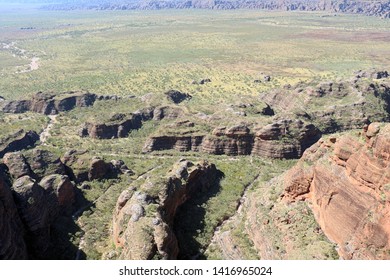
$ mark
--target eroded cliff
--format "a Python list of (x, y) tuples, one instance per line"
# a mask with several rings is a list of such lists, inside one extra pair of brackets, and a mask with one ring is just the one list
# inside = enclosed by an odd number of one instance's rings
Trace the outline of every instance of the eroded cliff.
[(292, 203), (299, 200), (304, 200), (308, 202), (321, 228), (330, 239), (338, 244), (340, 257), (347, 259), (389, 259), (390, 233), (389, 219), (390, 195), (390, 126), (386, 124), (372, 123), (359, 135), (353, 135), (336, 136), (321, 140), (307, 151), (297, 165), (285, 175), (285, 200)]

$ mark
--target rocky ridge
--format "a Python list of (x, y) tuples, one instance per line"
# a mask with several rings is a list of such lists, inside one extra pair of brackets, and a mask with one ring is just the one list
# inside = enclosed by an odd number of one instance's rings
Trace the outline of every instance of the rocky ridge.
[(28, 111), (35, 112), (47, 115), (54, 115), (60, 112), (69, 111), (76, 107), (85, 107), (92, 106), (99, 97), (97, 95), (87, 92), (75, 92), (71, 91), (60, 94), (39, 92), (34, 95), (31, 99), (23, 100), (5, 100), (0, 103), (0, 109), (5, 113), (14, 113), (14, 114), (27, 112)]
[(44, 5), (43, 9), (56, 10), (69, 10), (82, 9), (105, 10), (148, 10), (171, 9), (215, 9), (220, 10), (243, 9), (283, 10), (290, 11), (325, 11), (329, 12), (361, 14), (386, 18), (390, 18), (390, 2), (386, 0), (378, 1), (362, 1), (356, 0), (352, 1), (340, 0), (289, 0), (285, 1), (271, 0), (251, 0), (247, 1), (239, 0), (213, 1), (195, 0), (189, 1), (181, 0), (171, 1), (161, 0), (139, 1), (130, 0), (128, 1), (120, 1), (96, 0), (94, 1), (89, 1), (69, 2), (65, 4)]
[(296, 201), (303, 200), (308, 202), (321, 228), (328, 237), (338, 245), (338, 252), (343, 259), (389, 259), (390, 237), (389, 215), (390, 179), (390, 145), (389, 138), (390, 128), (389, 124), (372, 123), (364, 128), (360, 136), (352, 136), (348, 135), (323, 139), (308, 149), (295, 167), (286, 174), (284, 200), (292, 203)]
[[(185, 107), (174, 105), (147, 107), (134, 113), (120, 114), (115, 114), (107, 121), (99, 123), (86, 122), (80, 131), (80, 136), (101, 139), (106, 139), (127, 137), (130, 132), (141, 128), (144, 122), (152, 120), (159, 121), (164, 119), (177, 120), (172, 124), (161, 124), (158, 132), (148, 138), (143, 148), (144, 153), (155, 151), (168, 150), (202, 152), (219, 155), (256, 155), (274, 158), (299, 158), (303, 152), (320, 138), (324, 134), (358, 128), (374, 121), (388, 121), (390, 109), (390, 85), (387, 71), (359, 71), (349, 80), (341, 81), (299, 84), (260, 94), (263, 106), (242, 103), (230, 105), (225, 112), (216, 112), (211, 115), (190, 115), (186, 112)], [(236, 119), (235, 124), (228, 126), (217, 126), (221, 119), (228, 119), (230, 114)], [(180, 96), (181, 100), (188, 99), (188, 95), (175, 91), (169, 91), (165, 95)], [(266, 122), (257, 123), (253, 117), (247, 118), (251, 116), (257, 115), (269, 118)]]
[[(246, 121), (246, 114), (235, 118), (242, 122), (229, 127), (218, 127), (211, 120), (209, 124), (214, 128), (210, 134), (197, 132), (197, 122), (191, 122), (191, 129), (183, 132), (179, 129), (172, 132), (166, 127), (167, 133), (161, 128), (158, 135), (149, 137), (143, 148), (144, 152), (173, 149), (181, 152), (185, 151), (204, 152), (212, 154), (243, 155), (256, 155), (274, 158), (299, 158), (307, 147), (314, 143), (324, 134), (363, 127), (367, 123), (375, 121), (388, 121), (390, 109), (390, 86), (387, 71), (358, 71), (350, 81), (324, 82), (313, 84), (300, 84), (260, 94), (260, 99), (264, 101), (268, 109), (261, 114), (272, 117), (271, 123), (267, 125)], [(188, 123), (177, 124), (177, 128), (188, 126)], [(238, 108), (244, 108), (242, 104)]]
[[(335, 258), (333, 244), (323, 234), (340, 246), (339, 253), (343, 258), (388, 258), (387, 205), (387, 158), (388, 128), (376, 123), (366, 126), (372, 121), (389, 121), (390, 87), (388, 73), (384, 71), (364, 72), (359, 70), (351, 80), (303, 84), (289, 86), (259, 95), (260, 100), (241, 101), (236, 104), (223, 104), (217, 113), (192, 112), (184, 105), (189, 98), (186, 94), (179, 95), (173, 90), (168, 105), (152, 106), (148, 101), (147, 108), (131, 113), (115, 113), (105, 122), (86, 123), (79, 136), (103, 139), (127, 137), (132, 130), (142, 128), (146, 121), (157, 127), (144, 146), (144, 153), (160, 150), (192, 151), (220, 155), (255, 155), (273, 158), (298, 158), (305, 155), (297, 166), (285, 176), (285, 181), (271, 180), (286, 189), (283, 202), (276, 195), (275, 187), (263, 188), (264, 194), (248, 195), (247, 211), (240, 214), (244, 221), (244, 228), (260, 257), (271, 259), (306, 258)], [(3, 149), (0, 183), (0, 201), (8, 208), (0, 208), (0, 227), (4, 229), (3, 237), (7, 245), (0, 253), (1, 258), (45, 258), (52, 254), (52, 232), (65, 219), (72, 220), (80, 190), (90, 188), (88, 181), (116, 178), (120, 174), (133, 174), (120, 159), (108, 162), (98, 157), (92, 157), (88, 151), (72, 150), (59, 158), (46, 150), (36, 149), (15, 153)], [(190, 200), (194, 193), (206, 191), (217, 178), (216, 167), (206, 162), (196, 164), (183, 160), (178, 162), (166, 176), (147, 177), (142, 185), (131, 185), (118, 199), (113, 220), (113, 236), (117, 249), (105, 258), (156, 259), (176, 259), (180, 254), (180, 232), (175, 230), (175, 218), (184, 204)], [(324, 136), (330, 141), (318, 140), (323, 134), (364, 127), (363, 139), (356, 137)], [(43, 114), (50, 111), (49, 101), (45, 106), (38, 102), (32, 108)], [(333, 210), (348, 204), (353, 208), (348, 214), (340, 214)], [(232, 236), (222, 232), (218, 241), (222, 245), (233, 240)], [(160, 154), (144, 155), (135, 155), (147, 159), (165, 159)], [(230, 245), (227, 255), (245, 256)], [(275, 228), (286, 235), (276, 237)], [(118, 191), (113, 202), (124, 186), (113, 187)], [(349, 224), (342, 229), (343, 219), (348, 219)], [(9, 230), (19, 230), (20, 234), (11, 235)], [(314, 215), (307, 206), (307, 200), (311, 203)], [(364, 219), (359, 221), (358, 213), (364, 213)], [(349, 184), (359, 187), (354, 190)], [(335, 156), (327, 158), (333, 152)]]
[(137, 112), (126, 114), (114, 114), (108, 121), (101, 123), (86, 122), (80, 130), (79, 136), (84, 137), (89, 137), (99, 139), (107, 139), (127, 137), (130, 132), (141, 128), (144, 121), (154, 120), (159, 121), (163, 119), (175, 119), (182, 115), (183, 115), (183, 109), (179, 107), (169, 106), (160, 106), (156, 107), (151, 107), (136, 111)]
[(245, 125), (237, 125), (229, 128), (225, 127), (219, 127), (215, 128), (211, 135), (191, 136), (182, 135), (176, 136), (158, 136), (149, 138), (143, 149), (144, 152), (149, 152), (157, 150), (166, 150), (173, 149), (182, 152), (187, 151), (204, 152), (219, 155), (223, 154), (230, 155), (255, 155), (273, 158), (296, 158), (300, 157), (305, 149), (314, 143), (321, 137), (321, 133), (314, 125), (305, 123), (299, 120), (294, 121), (288, 119), (278, 121), (258, 129), (253, 132)]
[(0, 158), (4, 156), (6, 153), (10, 152), (19, 151), (25, 149), (29, 147), (33, 147), (35, 144), (39, 139), (39, 135), (34, 131), (30, 131), (26, 132), (23, 130), (19, 130), (14, 134), (9, 136), (0, 143)]
[[(120, 174), (125, 174), (131, 172), (122, 161), (113, 161), (108, 163), (96, 157), (91, 159), (88, 154), (71, 151), (61, 160), (48, 151), (36, 149), (25, 153), (18, 152), (5, 154), (0, 169), (0, 223), (2, 244), (0, 254), (0, 259), (46, 259), (50, 256), (55, 256), (61, 252), (54, 252), (55, 238), (51, 233), (61, 226), (58, 221), (65, 219), (72, 220), (72, 215), (76, 209), (76, 200), (80, 193), (76, 186), (86, 181), (98, 180)], [(80, 175), (79, 170), (85, 170), (87, 176)], [(83, 166), (78, 168), (71, 169), (76, 163)]]
[(217, 182), (219, 176), (215, 165), (204, 161), (196, 164), (186, 160), (180, 160), (173, 167), (167, 176), (159, 179), (151, 178), (144, 183), (139, 189), (131, 186), (120, 195), (114, 212), (113, 223), (113, 240), (120, 254), (117, 258), (124, 259), (150, 259), (154, 258), (171, 259), (176, 259), (179, 253), (179, 245), (173, 230), (174, 219), (179, 207), (187, 201), (197, 192), (204, 192)]

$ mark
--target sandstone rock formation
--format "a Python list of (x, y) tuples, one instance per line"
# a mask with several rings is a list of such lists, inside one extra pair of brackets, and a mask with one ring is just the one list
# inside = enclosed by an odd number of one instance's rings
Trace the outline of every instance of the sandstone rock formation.
[(252, 154), (274, 158), (285, 158), (289, 159), (294, 158), (299, 158), (305, 150), (315, 143), (321, 136), (319, 129), (312, 124), (304, 122), (300, 120), (295, 120), (283, 119), (281, 120), (266, 126), (257, 131), (255, 135), (255, 139)]
[(50, 209), (45, 191), (35, 180), (28, 176), (24, 176), (14, 181), (12, 188), (15, 202), (17, 206), (19, 214), (27, 232), (26, 241), (30, 254), (32, 254), (34, 258), (44, 258), (45, 255), (49, 247), (50, 233), (50, 222), (52, 222), (51, 218), (53, 217), (51, 211), (55, 211), (58, 209)]
[(172, 229), (177, 209), (197, 192), (201, 192), (206, 190), (215, 183), (218, 175), (215, 165), (204, 161), (197, 164), (185, 160), (181, 160), (175, 164), (171, 171), (163, 178), (151, 178), (138, 189), (130, 187), (121, 194), (118, 199), (113, 219), (113, 239), (117, 248), (120, 248), (120, 259), (151, 259), (157, 255), (161, 258), (166, 259), (175, 259), (179, 252), (178, 242)]
[(35, 145), (35, 143), (39, 140), (39, 136), (35, 131), (31, 131), (25, 132), (24, 130), (20, 130), (14, 134), (9, 136), (0, 143), (0, 158), (4, 156), (6, 153), (10, 152), (19, 151)]
[(60, 158), (56, 156), (52, 153), (46, 150), (42, 150), (37, 148), (30, 152), (27, 156), (27, 161), (32, 171), (37, 179), (41, 179), (46, 176), (53, 174), (65, 175), (67, 174), (66, 170), (66, 166), (61, 162)]
[(0, 104), (0, 108), (3, 112), (8, 113), (23, 113), (29, 111), (35, 112), (47, 115), (54, 115), (60, 112), (69, 111), (76, 107), (85, 107), (92, 106), (98, 97), (97, 95), (87, 92), (74, 92), (72, 91), (59, 94), (38, 92), (29, 100), (22, 100), (4, 101)]
[[(366, 74), (367, 78), (361, 77), (349, 81), (329, 82), (322, 82), (310, 85), (304, 84), (299, 84), (290, 88), (280, 89), (261, 94), (261, 98), (272, 107), (276, 114), (285, 114), (285, 112), (293, 112), (294, 115), (311, 122), (319, 128), (322, 133), (332, 133), (338, 131), (361, 128), (367, 123), (389, 121), (390, 105), (390, 80), (385, 76), (386, 71), (373, 71)], [(373, 76), (382, 78), (374, 80)]]
[(45, 191), (49, 194), (50, 198), (51, 208), (51, 214), (58, 212), (63, 215), (72, 215), (72, 207), (75, 200), (75, 187), (67, 175), (54, 174), (45, 177), (41, 180), (40, 184)]
[(80, 132), (80, 136), (84, 137), (88, 136), (92, 138), (103, 139), (122, 138), (127, 137), (130, 131), (140, 129), (142, 126), (142, 122), (150, 120), (174, 119), (178, 117), (184, 113), (181, 108), (169, 106), (160, 106), (155, 108), (147, 108), (128, 114), (122, 114), (120, 115), (116, 114), (109, 120), (103, 123), (85, 123)]
[[(21, 235), (27, 246), (25, 256), (15, 256), (12, 258), (32, 258), (45, 259), (51, 249), (51, 227), (58, 217), (62, 215), (70, 216), (73, 210), (73, 206), (75, 195), (75, 187), (66, 174), (65, 167), (62, 162), (48, 151), (37, 150), (26, 152), (26, 155), (19, 152), (5, 154), (3, 161), (3, 168), (8, 171), (9, 176), (8, 180), (12, 183), (12, 198), (18, 213), (18, 217), (14, 217), (16, 222), (19, 218), (21, 222), (21, 228), (20, 232), (12, 232), (16, 236)], [(4, 242), (10, 241), (5, 239)]]
[(75, 208), (77, 190), (74, 182), (81, 183), (85, 180), (98, 180), (119, 174), (133, 174), (121, 160), (114, 160), (108, 163), (99, 158), (91, 157), (86, 154), (73, 151), (67, 153), (62, 161), (47, 150), (36, 149), (31, 151), (8, 153), (3, 157), (3, 162), (0, 166), (0, 235), (1, 239), (0, 254), (0, 259), (23, 259), (27, 258), (38, 259), (46, 259), (57, 254), (54, 250), (53, 238), (52, 231), (56, 232), (61, 225), (60, 219), (70, 220)]
[(12, 178), (16, 180), (17, 179), (24, 176), (33, 176), (33, 173), (25, 157), (22, 153), (18, 152), (14, 153), (8, 153), (4, 156), (3, 161), (8, 170), (8, 171)]
[(61, 160), (65, 166), (67, 175), (69, 176), (71, 180), (77, 183), (81, 183), (85, 181), (100, 180), (106, 178), (115, 177), (119, 174), (132, 174), (133, 172), (126, 166), (122, 160), (112, 160), (111, 162), (107, 162), (102, 159), (98, 157), (91, 157), (87, 151), (70, 150), (65, 153)]
[(364, 131), (361, 136), (354, 136), (346, 135), (339, 137), (332, 137), (320, 141), (307, 150), (297, 165), (285, 175), (285, 200), (291, 202), (302, 200), (308, 201), (321, 228), (330, 239), (338, 244), (340, 256), (345, 259), (389, 259), (390, 237), (389, 213), (390, 181), (390, 126), (372, 122)]
[(86, 123), (82, 129), (82, 131), (80, 135), (85, 136), (89, 136), (93, 138), (105, 139), (118, 138), (126, 137), (131, 130), (139, 129), (142, 125), (142, 117), (137, 114), (130, 114), (120, 121), (115, 120), (115, 121), (98, 124), (94, 123)]
[(242, 124), (230, 127), (219, 127), (215, 128), (211, 135), (189, 135), (167, 136), (153, 136), (148, 139), (144, 146), (143, 151), (148, 152), (159, 150), (166, 150), (173, 149), (179, 151), (189, 151), (204, 152), (219, 155), (223, 154), (230, 155), (251, 155), (249, 154), (274, 158), (296, 158), (300, 157), (305, 149), (309, 147), (319, 139), (321, 135), (320, 131), (313, 125), (305, 123), (299, 120), (281, 120), (261, 128), (257, 128), (253, 134), (247, 126)]

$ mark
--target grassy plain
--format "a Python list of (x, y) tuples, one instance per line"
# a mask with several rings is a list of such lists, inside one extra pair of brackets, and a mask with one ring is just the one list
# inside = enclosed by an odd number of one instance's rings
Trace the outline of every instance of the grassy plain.
[[(56, 12), (27, 10), (2, 14), (0, 21), (0, 43), (15, 42), (15, 46), (26, 51), (26, 57), (39, 57), (40, 69), (16, 75), (15, 70), (23, 66), (27, 67), (26, 59), (12, 56), (12, 49), (0, 49), (1, 67), (0, 93), (6, 98), (20, 98), (40, 90), (52, 90), (59, 91), (85, 89), (101, 94), (136, 95), (152, 92), (160, 92), (175, 88), (203, 97), (215, 104), (223, 100), (243, 94), (252, 95), (276, 86), (319, 77), (326, 79), (351, 75), (352, 71), (375, 66), (379, 68), (389, 65), (390, 51), (388, 47), (390, 24), (388, 20), (352, 15), (336, 15), (317, 13), (295, 13), (252, 11), (209, 11), (201, 10), (133, 11), (98, 11)], [(253, 80), (259, 78), (261, 72), (273, 76), (271, 83), (254, 84)], [(190, 84), (192, 80), (197, 80), (209, 77), (213, 82), (203, 86)]]

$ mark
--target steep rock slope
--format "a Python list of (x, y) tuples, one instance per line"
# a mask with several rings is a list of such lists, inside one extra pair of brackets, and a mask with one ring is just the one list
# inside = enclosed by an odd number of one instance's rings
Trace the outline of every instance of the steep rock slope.
[(71, 226), (76, 200), (83, 199), (75, 185), (88, 181), (97, 180), (131, 172), (123, 162), (119, 160), (108, 162), (96, 157), (92, 157), (85, 152), (69, 151), (62, 160), (46, 150), (35, 149), (23, 153), (19, 152), (5, 154), (0, 165), (0, 238), (1, 242), (0, 251), (0, 259), (40, 259), (57, 258), (63, 253), (55, 250), (65, 245), (64, 250), (70, 250), (71, 244), (57, 244), (59, 238), (66, 238), (57, 236), (59, 233), (67, 235), (63, 223)]
[(214, 129), (211, 135), (189, 135), (159, 136), (153, 136), (148, 139), (143, 149), (144, 152), (149, 152), (157, 150), (167, 150), (172, 149), (183, 152), (188, 151), (205, 152), (210, 154), (223, 155), (255, 155), (273, 158), (296, 158), (300, 157), (305, 149), (313, 144), (321, 137), (321, 133), (314, 125), (306, 123), (300, 120), (283, 119), (262, 127), (254, 128), (252, 133), (248, 126), (241, 124), (230, 127), (218, 127)]
[(27, 259), (27, 250), (24, 238), (24, 231), (22, 223), (18, 214), (17, 208), (12, 196), (12, 193), (10, 188), (1, 169), (0, 170), (0, 238), (1, 242), (0, 251), (0, 259)]
[(365, 127), (361, 136), (355, 137), (348, 135), (322, 140), (306, 151), (299, 163), (285, 175), (285, 200), (291, 202), (305, 199), (309, 203), (321, 228), (330, 239), (338, 244), (340, 257), (347, 259), (389, 259), (390, 240), (389, 236), (390, 232), (389, 216), (390, 210), (390, 125), (386, 124), (373, 123)]
[(6, 153), (11, 152), (22, 150), (35, 145), (35, 143), (39, 140), (39, 136), (35, 131), (31, 131), (25, 132), (24, 130), (20, 130), (18, 131), (12, 135), (10, 135), (0, 143), (0, 158), (4, 156)]

